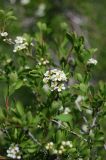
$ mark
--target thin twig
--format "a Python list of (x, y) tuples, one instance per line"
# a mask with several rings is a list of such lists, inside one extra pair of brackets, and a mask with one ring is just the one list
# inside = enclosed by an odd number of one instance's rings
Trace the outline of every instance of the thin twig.
[[(80, 135), (74, 131), (71, 131), (67, 130), (67, 131), (80, 138), (87, 142), (87, 139), (84, 138)], [(65, 129), (67, 129), (64, 125), (57, 121), (53, 119), (52, 122), (54, 122), (59, 125)]]
[(41, 146), (41, 143), (37, 141), (39, 140), (36, 139), (35, 138), (31, 132), (29, 130), (28, 132), (28, 136), (36, 143)]

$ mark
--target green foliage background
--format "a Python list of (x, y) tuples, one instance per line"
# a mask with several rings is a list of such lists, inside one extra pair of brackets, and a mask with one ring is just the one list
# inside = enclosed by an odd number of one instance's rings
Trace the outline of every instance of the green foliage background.
[[(10, 0), (1, 0), (0, 3), (1, 8), (7, 9), (12, 8), (15, 12), (16, 16), (18, 16), (22, 23), (18, 23), (18, 27), (17, 25), (12, 28), (13, 35), (19, 32), (26, 31), (32, 33), (32, 35), (35, 30), (35, 26), (36, 22), (40, 20), (46, 22), (53, 30), (53, 34), (58, 34), (58, 29), (61, 24), (61, 22), (67, 22), (70, 28), (72, 25), (69, 16), (67, 16), (67, 13), (70, 12), (74, 13), (74, 16), (78, 17), (82, 16), (80, 17), (87, 19), (86, 22), (85, 22), (81, 24), (82, 32), (87, 32), (87, 38), (91, 47), (96, 48), (94, 47), (98, 48), (98, 54), (97, 58), (99, 59), (99, 63), (97, 71), (95, 69), (96, 80), (101, 79), (105, 79), (105, 74), (106, 64), (105, 62), (106, 58), (105, 49), (105, 45), (106, 29), (105, 31), (106, 22), (105, 20), (106, 14), (105, 10), (106, 6), (106, 1), (104, 0), (98, 1), (100, 0), (94, 0), (96, 1), (90, 0), (63, 0), (53, 0), (55, 1), (49, 0), (41, 0), (37, 1), (33, 0), (27, 5), (21, 5), (20, 0), (19, 2), (18, 0), (16, 4), (10, 4)], [(40, 3), (45, 3), (46, 5), (46, 12), (44, 16), (40, 18), (35, 16), (35, 12), (37, 9)]]
[[(0, 8), (6, 11), (13, 10), (14, 14), (17, 18), (14, 22), (12, 20), (6, 29), (12, 37), (26, 33), (31, 35), (31, 36), (25, 35), (29, 41), (34, 37), (40, 37), (39, 28), (41, 27), (41, 23), (38, 23), (39, 21), (47, 24), (47, 32), (45, 32), (46, 25), (44, 25), (44, 40), (46, 41), (47, 49), (51, 46), (51, 53), (54, 52), (55, 56), (51, 54), (51, 56), (45, 55), (51, 59), (52, 56), (56, 61), (56, 65), (58, 66), (58, 56), (61, 61), (62, 67), (64, 66), (66, 55), (64, 55), (68, 53), (68, 49), (64, 47), (67, 42), (64, 39), (66, 32), (76, 31), (79, 35), (83, 35), (85, 38), (85, 42), (86, 48), (98, 48), (96, 58), (98, 61), (98, 66), (94, 69), (92, 83), (95, 84), (100, 80), (106, 80), (105, 70), (106, 66), (105, 60), (106, 60), (105, 48), (106, 30), (105, 31), (106, 22), (105, 20), (106, 14), (105, 10), (106, 4), (105, 0), (100, 1), (98, 0), (73, 0), (49, 0), (41, 1), (31, 0), (29, 4), (23, 5), (18, 1), (13, 4), (6, 0), (0, 0)], [(11, 93), (10, 99), (12, 108), (14, 108), (15, 101), (20, 101), (23, 105), (22, 107), (20, 103), (16, 104), (16, 110), (13, 109), (9, 116), (17, 115), (18, 119), (20, 117), (20, 121), (16, 119), (11, 119), (15, 122), (16, 121), (24, 127), (25, 134), (27, 134), (25, 129), (36, 122), (39, 122), (39, 117), (34, 118), (32, 113), (28, 110), (31, 105), (31, 111), (37, 114), (35, 110), (35, 106), (39, 108), (38, 104), (43, 105), (40, 103), (49, 103), (48, 108), (50, 104), (51, 109), (50, 114), (54, 116), (55, 109), (56, 109), (60, 106), (61, 102), (57, 100), (50, 95), (49, 96), (50, 100), (46, 101), (48, 95), (44, 95), (43, 91), (36, 88), (41, 95), (36, 95), (32, 92), (34, 88), (33, 87), (33, 81), (35, 74), (37, 74), (39, 83), (37, 82), (35, 83), (39, 86), (43, 84), (39, 80), (39, 74), (41, 73), (35, 73), (35, 70), (31, 71), (26, 69), (24, 71), (25, 76), (32, 76), (28, 77), (32, 84), (28, 86), (24, 86), (21, 81), (17, 84), (12, 86), (12, 84), (17, 78), (16, 74), (10, 75), (12, 89), (14, 90), (14, 93)], [(105, 119), (106, 121), (105, 111), (106, 103), (104, 103), (105, 95), (105, 87), (102, 82), (98, 85), (100, 86), (93, 91), (92, 86), (88, 90), (92, 93), (92, 97), (96, 94), (95, 99), (90, 102), (94, 107), (97, 102), (97, 108), (103, 101), (103, 113), (100, 115), (103, 116), (98, 123), (101, 124), (100, 133), (97, 133), (95, 137), (91, 137), (94, 141), (97, 148), (97, 152), (101, 154), (104, 159), (106, 155), (101, 145), (106, 138), (106, 128)], [(0, 48), (1, 57), (0, 61), (6, 63), (5, 65), (7, 70), (11, 68), (8, 68), (9, 64), (11, 66), (11, 62), (5, 62), (5, 58), (10, 59), (12, 55), (11, 51), (13, 47), (8, 47), (8, 45), (2, 42)], [(73, 105), (76, 95), (71, 96), (70, 100), (66, 98), (71, 94), (67, 92), (59, 96), (66, 106)], [(80, 93), (87, 94), (87, 85), (83, 84), (81, 75), (76, 75), (76, 79), (82, 84), (76, 87), (76, 90), (79, 86), (80, 92), (72, 91), (76, 94)], [(3, 106), (5, 105), (5, 94), (6, 84), (1, 80), (0, 87), (0, 105)], [(36, 15), (36, 11), (41, 3), (45, 3), (46, 7), (44, 16), (40, 17)], [(83, 146), (83, 142), (80, 140), (80, 145), (81, 149), (85, 148), (85, 153), (81, 153), (87, 158), (90, 150), (87, 150), (87, 146)], [(72, 107), (73, 114), (77, 114), (74, 118), (74, 122), (78, 121), (77, 120), (77, 116), (80, 117), (80, 114)], [(31, 144), (32, 148), (27, 152), (33, 152), (35, 146), (29, 141), (26, 145), (26, 147)], [(32, 69), (34, 65), (33, 60), (28, 60), (26, 61)], [(83, 66), (78, 63), (79, 67), (77, 70), (77, 72), (83, 73)], [(67, 121), (71, 120), (63, 116), (64, 117), (56, 117), (60, 120)], [(10, 128), (11, 134), (14, 133), (13, 139), (17, 134), (17, 128), (15, 131)], [(61, 133), (57, 133), (58, 141), (60, 135), (60, 142), (62, 137)], [(41, 134), (37, 134), (36, 136), (43, 141)], [(23, 78), (22, 76), (18, 67), (17, 67), (17, 73), (19, 73), (21, 78)], [(53, 131), (50, 127), (48, 130), (51, 130), (50, 137), (54, 131), (55, 132), (56, 127)], [(43, 111), (46, 116), (48, 113), (43, 107)], [(43, 120), (47, 118), (42, 116), (45, 115), (40, 115), (43, 117), (41, 121), (43, 124)], [(40, 72), (42, 73), (46, 70), (43, 67)], [(24, 57), (21, 63), (24, 67)], [(71, 40), (70, 35), (67, 35), (70, 42)], [(38, 98), (36, 102), (34, 100), (35, 96)], [(74, 143), (77, 144), (78, 136)], [(14, 60), (18, 60), (18, 56), (16, 56)], [(31, 73), (31, 75), (27, 75), (26, 72)], [(33, 121), (29, 121), (27, 117), (31, 117), (29, 118)], [(36, 133), (36, 131), (32, 129), (33, 133)], [(99, 87), (99, 91), (96, 93), (96, 91)], [(102, 132), (105, 134), (103, 138)], [(101, 160), (100, 157), (98, 157), (98, 160)], [(51, 116), (46, 120), (48, 121)], [(65, 69), (67, 73), (67, 68), (65, 68)], [(83, 121), (80, 119), (80, 123)], [(72, 135), (73, 138), (76, 135)], [(92, 153), (93, 156), (96, 153)], [(37, 130), (38, 133), (41, 131)], [(13, 67), (13, 72), (14, 70), (14, 65)], [(97, 160), (95, 159), (91, 158), (93, 160)], [(73, 124), (71, 124), (73, 127), (74, 130)], [(23, 106), (25, 107), (23, 110)], [(83, 39), (80, 40), (83, 41)]]

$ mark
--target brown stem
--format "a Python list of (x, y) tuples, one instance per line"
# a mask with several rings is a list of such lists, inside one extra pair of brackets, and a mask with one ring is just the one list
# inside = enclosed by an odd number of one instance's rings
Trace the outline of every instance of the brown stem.
[(9, 99), (7, 95), (6, 100), (6, 110), (8, 110), (9, 106)]

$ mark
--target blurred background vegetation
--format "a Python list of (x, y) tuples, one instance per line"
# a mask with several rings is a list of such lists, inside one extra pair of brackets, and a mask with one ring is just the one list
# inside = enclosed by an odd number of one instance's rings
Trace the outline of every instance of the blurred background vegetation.
[[(51, 29), (49, 40), (53, 41), (57, 37), (61, 36), (61, 34), (65, 28), (69, 28), (70, 31), (74, 31), (78, 33), (79, 35), (83, 35), (85, 37), (86, 43), (86, 47), (90, 47), (97, 48), (98, 50), (96, 56), (98, 60), (98, 64), (95, 71), (94, 70), (95, 79), (96, 81), (101, 80), (106, 80), (105, 72), (106, 66), (106, 62), (105, 64), (106, 58), (105, 50), (106, 34), (106, 19), (105, 21), (106, 15), (106, 10), (105, 12), (106, 5), (106, 1), (104, 0), (94, 0), (96, 1), (90, 0), (39, 0), (0, 0), (0, 8), (3, 9), (8, 10), (12, 9), (17, 19), (16, 23), (11, 24), (10, 28), (6, 29), (13, 35), (17, 35), (21, 33), (25, 32), (29, 33), (33, 35), (35, 33), (36, 29), (36, 24), (38, 21), (42, 21), (46, 23)], [(0, 51), (1, 49), (3, 47), (0, 47)]]
[[(87, 48), (96, 48), (98, 49), (96, 55), (95, 53), (95, 57), (98, 61), (98, 65), (95, 67), (93, 79), (94, 82), (98, 82), (100, 80), (106, 80), (106, 76), (105, 72), (106, 68), (106, 44), (105, 46), (106, 38), (106, 28), (105, 30), (106, 24), (106, 1), (104, 0), (73, 0), (20, 0), (0, 0), (0, 9), (4, 9), (6, 11), (13, 10), (14, 14), (17, 18), (16, 22), (11, 22), (11, 26), (10, 24), (6, 29), (6, 30), (10, 35), (14, 37), (17, 36), (21, 36), (24, 34), (22, 33), (27, 33), (33, 36), (34, 36), (36, 31), (37, 31), (37, 22), (42, 21), (40, 22), (45, 22), (50, 30), (49, 36), (47, 36), (46, 40), (48, 40), (52, 47), (55, 48), (54, 44), (56, 44), (53, 42), (60, 41), (61, 43), (61, 40), (66, 33), (67, 29), (69, 32), (73, 31), (77, 32), (78, 35), (83, 35), (85, 39), (85, 44)], [(16, 94), (16, 98), (22, 101), (26, 105), (31, 104), (33, 96), (29, 88), (21, 88)], [(0, 48), (1, 60), (3, 60), (4, 56), (4, 52), (7, 57), (7, 58), (11, 57), (11, 47), (9, 48), (6, 44), (2, 43), (1, 42)], [(4, 105), (3, 92), (4, 84), (0, 83), (0, 104)], [(30, 101), (25, 98), (29, 96), (30, 96)]]
[[(106, 68), (106, 28), (105, 30), (106, 24), (106, 0), (0, 0), (0, 9), (3, 9), (7, 11), (9, 10), (13, 10), (14, 14), (17, 18), (17, 20), (6, 28), (6, 30), (10, 35), (14, 37), (23, 35), (23, 33), (28, 33), (33, 36), (34, 36), (37, 29), (37, 22), (42, 21), (40, 22), (45, 22), (50, 30), (49, 37), (48, 35), (47, 39), (53, 48), (54, 47), (52, 42), (59, 41), (67, 31), (74, 31), (79, 35), (83, 35), (85, 39), (85, 44), (87, 48), (96, 48), (98, 49), (96, 55), (95, 53), (95, 57), (98, 61), (98, 65), (95, 67), (93, 80), (96, 82), (100, 80), (106, 80), (106, 76), (105, 72)], [(22, 100), (25, 105), (29, 105), (32, 103), (33, 95), (30, 90), (29, 88), (22, 88), (15, 93), (17, 99)], [(6, 44), (2, 43), (0, 45), (0, 52), (2, 59), (5, 51), (6, 54), (7, 52), (7, 57), (9, 57), (9, 52), (11, 55), (11, 48), (7, 47), (6, 48)], [(3, 94), (3, 90), (4, 84), (0, 83), (0, 104), (4, 104)], [(105, 118), (103, 122), (102, 121), (104, 130), (106, 130)], [(31, 97), (27, 100), (26, 97)]]

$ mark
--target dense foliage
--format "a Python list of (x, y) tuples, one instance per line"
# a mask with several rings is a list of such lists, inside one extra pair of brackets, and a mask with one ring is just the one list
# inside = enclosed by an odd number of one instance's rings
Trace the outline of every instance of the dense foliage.
[(52, 28), (51, 36), (49, 37), (53, 38), (59, 36), (60, 30), (59, 30), (62, 24), (62, 22), (67, 22), (67, 24), (71, 30), (71, 31), (74, 30), (79, 35), (83, 34), (85, 41), (86, 46), (93, 48), (98, 48), (98, 51), (95, 58), (99, 59), (99, 64), (95, 70), (94, 69), (95, 79), (96, 81), (106, 79), (105, 73), (106, 65), (105, 61), (106, 57), (105, 50), (105, 46), (106, 28), (105, 30), (106, 23), (105, 19), (106, 15), (106, 10), (105, 12), (106, 5), (106, 1), (104, 0), (94, 0), (96, 1), (88, 0), (56, 0), (5, 0), (0, 0), (0, 8), (3, 9), (11, 9), (12, 7), (13, 11), (14, 9), (15, 15), (21, 20), (16, 22), (16, 24), (12, 25), (10, 30), (12, 35), (24, 32), (31, 33), (29, 34), (33, 35), (36, 29), (35, 25), (39, 20), (46, 23), (50, 28)]
[[(58, 31), (54, 28), (58, 26), (50, 27), (54, 24), (48, 24), (38, 21), (31, 34), (23, 33), (21, 32), (12, 34), (13, 25), (15, 28), (17, 23), (12, 11), (8, 11), (0, 10), (0, 42), (2, 47), (0, 49), (0, 80), (1, 88), (0, 86), (1, 94), (0, 119), (0, 156), (5, 159), (44, 160), (86, 160), (104, 160), (106, 153), (106, 147), (104, 135), (104, 122), (106, 110), (106, 84), (101, 81), (97, 84), (92, 84), (93, 70), (98, 63), (96, 59), (94, 59), (96, 49), (88, 49), (85, 44), (84, 37), (80, 36), (73, 32), (70, 32), (68, 25), (62, 21), (58, 27)], [(36, 13), (39, 17), (39, 12)]]

